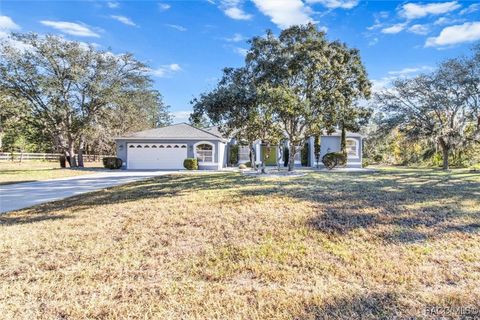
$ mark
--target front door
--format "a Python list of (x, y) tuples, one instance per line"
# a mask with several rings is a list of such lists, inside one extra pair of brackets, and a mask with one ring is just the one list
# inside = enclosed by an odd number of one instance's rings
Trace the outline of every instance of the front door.
[(267, 147), (264, 145), (262, 145), (261, 150), (262, 151), (261, 156), (264, 157), (264, 155), (268, 156), (264, 158), (265, 160), (265, 165), (268, 166), (276, 166), (277, 164), (277, 146), (275, 145), (270, 146), (268, 154), (267, 153)]

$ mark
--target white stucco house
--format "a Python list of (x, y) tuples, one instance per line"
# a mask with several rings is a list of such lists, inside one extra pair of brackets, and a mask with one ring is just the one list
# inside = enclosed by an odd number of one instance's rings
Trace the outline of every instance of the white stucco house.
[[(197, 158), (199, 162), (199, 169), (210, 170), (219, 170), (227, 166), (230, 154), (229, 150), (230, 145), (238, 143), (233, 139), (224, 137), (217, 127), (213, 127), (200, 129), (185, 123), (181, 123), (168, 126), (132, 133), (116, 138), (116, 148), (117, 156), (123, 160), (123, 169), (148, 169), (167, 170), (184, 169), (183, 162), (186, 158)], [(347, 167), (361, 168), (362, 158), (363, 138), (360, 134), (347, 132)], [(320, 139), (320, 159), (325, 153), (340, 151), (340, 132), (336, 132), (330, 135), (322, 135)], [(308, 161), (307, 166), (315, 167), (314, 144), (314, 138), (310, 137), (308, 141)], [(249, 162), (249, 146), (239, 146), (239, 163)], [(282, 153), (274, 151), (269, 159), (269, 165), (276, 164), (277, 160), (283, 164)], [(254, 146), (256, 159), (260, 159), (265, 149), (259, 140)], [(296, 149), (295, 164), (301, 167), (300, 148)], [(323, 166), (320, 160), (319, 167)]]

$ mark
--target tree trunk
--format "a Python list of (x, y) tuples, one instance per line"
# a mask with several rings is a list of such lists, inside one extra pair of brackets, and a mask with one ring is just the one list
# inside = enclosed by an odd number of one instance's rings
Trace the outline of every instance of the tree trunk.
[(253, 143), (250, 143), (249, 145), (250, 149), (249, 147), (250, 153), (250, 160), (251, 168), (254, 169), (255, 169), (255, 156), (254, 147)]
[(283, 148), (284, 147), (280, 146), (280, 142), (277, 146), (276, 155), (277, 153), (276, 163), (277, 161), (277, 168), (279, 172), (281, 170), (280, 159), (283, 154)]
[(83, 168), (84, 166), (83, 151), (84, 145), (84, 141), (82, 137), (80, 144), (78, 152), (78, 166)]
[(73, 142), (69, 142), (68, 153), (70, 158), (70, 162), (69, 163), (71, 168), (76, 167), (77, 167), (77, 163), (75, 158), (75, 154)]
[(289, 158), (288, 167), (288, 171), (293, 171), (295, 166), (295, 162), (296, 146), (290, 142), (289, 143)]
[(449, 160), (448, 158), (449, 154), (449, 148), (443, 139), (439, 139), (440, 144), (442, 151), (443, 163), (443, 165), (442, 169), (445, 170), (449, 170)]

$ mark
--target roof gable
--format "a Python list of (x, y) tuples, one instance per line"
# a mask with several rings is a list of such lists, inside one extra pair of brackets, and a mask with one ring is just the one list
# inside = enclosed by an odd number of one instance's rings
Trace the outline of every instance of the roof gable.
[(197, 128), (185, 123), (180, 123), (173, 125), (136, 132), (127, 134), (121, 137), (116, 138), (119, 139), (134, 139), (132, 138), (141, 139), (192, 139), (197, 140), (201, 139), (218, 140), (223, 140), (221, 136), (218, 136), (203, 129)]

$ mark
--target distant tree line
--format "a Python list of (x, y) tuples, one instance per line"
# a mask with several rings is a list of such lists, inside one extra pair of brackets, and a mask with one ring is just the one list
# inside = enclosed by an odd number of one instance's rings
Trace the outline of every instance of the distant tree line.
[(434, 71), (406, 79), (398, 79), (392, 82), (391, 86), (375, 94), (374, 101), (377, 111), (369, 137), (366, 150), (368, 156), (377, 160), (398, 164), (416, 164), (423, 163), (437, 165), (441, 163), (443, 169), (449, 169), (450, 163), (460, 166), (476, 164), (480, 163), (480, 44), (473, 47), (471, 55), (447, 60), (441, 63)]
[[(71, 166), (83, 165), (82, 154), (87, 149), (89, 153), (114, 154), (114, 137), (130, 131), (134, 131), (166, 125), (171, 122), (171, 117), (160, 93), (153, 89), (147, 66), (129, 54), (116, 55), (107, 51), (97, 50), (92, 46), (51, 35), (41, 36), (34, 34), (13, 34), (8, 41), (2, 41), (0, 47), (0, 150), (5, 151), (60, 152), (71, 158)], [(79, 164), (75, 159), (77, 153)]]
[[(250, 47), (247, 53), (244, 66), (237, 68), (226, 68), (216, 88), (201, 95), (192, 101), (194, 111), (191, 116), (191, 122), (201, 124), (207, 122), (220, 126), (223, 131), (232, 135), (252, 149), (253, 142), (259, 140), (268, 148), (274, 145), (281, 145), (282, 140), (289, 143), (288, 170), (294, 170), (294, 159), (298, 149), (310, 136), (317, 136), (324, 132), (332, 133), (336, 129), (358, 131), (370, 115), (370, 110), (357, 104), (359, 100), (369, 98), (371, 85), (358, 50), (350, 48), (338, 41), (329, 41), (324, 32), (318, 30), (314, 23), (301, 26), (293, 26), (284, 30), (277, 36), (268, 30), (264, 37), (255, 37), (249, 41)], [(254, 166), (254, 155), (253, 150), (250, 157)], [(256, 159), (261, 161), (264, 169), (265, 159)]]

